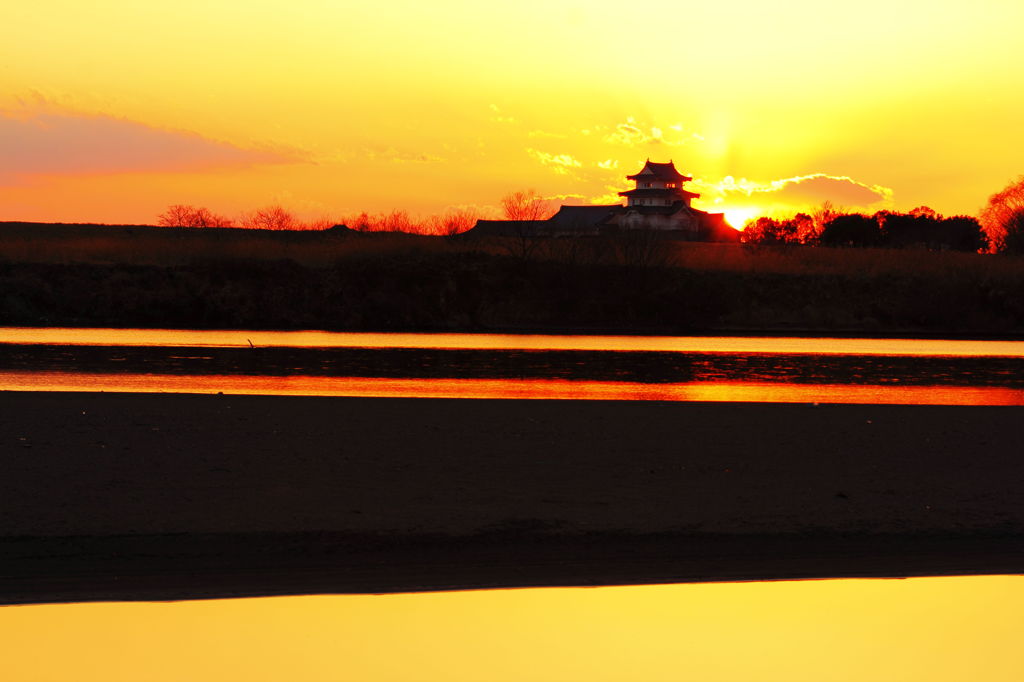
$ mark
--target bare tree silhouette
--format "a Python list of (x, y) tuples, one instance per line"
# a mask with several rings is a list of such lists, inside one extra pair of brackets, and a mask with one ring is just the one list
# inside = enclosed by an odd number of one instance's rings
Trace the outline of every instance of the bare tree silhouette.
[(501, 204), (505, 217), (509, 220), (510, 238), (508, 249), (512, 255), (524, 260), (530, 259), (541, 244), (542, 236), (537, 223), (551, 217), (554, 212), (549, 204), (533, 189), (515, 191), (502, 197)]
[(230, 219), (214, 213), (205, 207), (196, 207), (189, 205), (176, 204), (168, 207), (166, 211), (158, 216), (158, 225), (168, 227), (191, 227), (195, 228), (218, 227), (232, 227), (233, 223)]
[(467, 209), (451, 209), (438, 217), (438, 222), (437, 233), (447, 236), (454, 236), (462, 233), (472, 228), (476, 223), (480, 216), (477, 212)]
[(843, 214), (842, 208), (836, 207), (831, 201), (827, 200), (811, 212), (811, 216), (813, 227), (813, 234), (804, 243), (813, 243), (819, 239), (824, 231), (825, 225), (837, 217)]
[(298, 229), (299, 223), (293, 214), (278, 205), (272, 205), (243, 215), (241, 221), (243, 226), (250, 229), (283, 230)]
[(513, 192), (502, 197), (501, 204), (506, 219), (518, 221), (533, 220), (544, 220), (551, 217), (554, 212), (549, 204), (533, 189)]

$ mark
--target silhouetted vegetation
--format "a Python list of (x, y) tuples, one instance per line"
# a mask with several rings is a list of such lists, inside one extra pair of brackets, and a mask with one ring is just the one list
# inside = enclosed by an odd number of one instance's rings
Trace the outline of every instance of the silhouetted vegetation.
[(1024, 252), (1024, 176), (1021, 176), (1002, 190), (991, 196), (981, 214), (981, 221), (985, 228), (994, 251), (1020, 254)]
[(989, 246), (988, 238), (977, 219), (967, 216), (944, 217), (927, 208), (923, 207), (906, 214), (886, 212), (876, 214), (875, 218), (879, 223), (881, 231), (881, 245), (894, 248), (922, 247), (934, 250), (953, 250), (971, 252), (985, 252)]
[(823, 246), (862, 247), (880, 246), (882, 242), (882, 234), (880, 225), (875, 219), (859, 214), (845, 214), (832, 219), (824, 227), (819, 239)]
[(204, 207), (197, 207), (179, 204), (169, 206), (166, 211), (158, 216), (158, 225), (168, 227), (208, 228), (215, 227), (234, 227), (233, 221), (226, 217), (216, 214)]
[(761, 245), (818, 245), (830, 247), (851, 247), (914, 248), (979, 252), (988, 250), (989, 240), (980, 223), (973, 217), (965, 216), (943, 217), (928, 207), (919, 207), (905, 214), (888, 211), (879, 211), (872, 215), (838, 213), (828, 207), (818, 212), (818, 218), (802, 213), (788, 219), (761, 217), (748, 223), (742, 236), (745, 243)]
[(742, 241), (746, 243), (765, 245), (810, 244), (817, 242), (818, 234), (814, 219), (806, 213), (799, 213), (789, 219), (780, 220), (765, 216), (760, 217), (747, 223), (742, 235)]
[(501, 205), (505, 220), (509, 221), (510, 235), (503, 241), (509, 254), (523, 260), (530, 260), (543, 243), (549, 240), (541, 236), (535, 226), (534, 222), (550, 219), (556, 210), (533, 189), (512, 192), (501, 198)]
[[(278, 205), (274, 205), (243, 214), (240, 221), (242, 226), (249, 229), (278, 230), (310, 229), (310, 227), (300, 224), (297, 218), (290, 212)], [(320, 225), (318, 229), (324, 229), (326, 225)]]
[(346, 229), (297, 231), (21, 224), (0, 224), (0, 325), (369, 330), (551, 330), (681, 333), (735, 331), (858, 333), (1024, 334), (1024, 259), (952, 251), (808, 248), (707, 244), (667, 240), (638, 244), (612, 236), (545, 239), (528, 261), (510, 255), (506, 238), (452, 239), (391, 233), (362, 233)]
[(520, 221), (545, 220), (551, 217), (556, 210), (533, 189), (513, 192), (502, 197), (501, 204), (505, 220)]
[(157, 217), (157, 225), (164, 227), (203, 228), (229, 228), (238, 227), (253, 230), (312, 231), (329, 229), (337, 225), (362, 232), (387, 232), (428, 235), (453, 236), (471, 229), (480, 217), (478, 211), (462, 208), (451, 208), (441, 214), (415, 219), (411, 217), (407, 211), (395, 210), (389, 213), (371, 214), (364, 212), (346, 217), (338, 221), (323, 217), (313, 220), (302, 220), (292, 212), (279, 205), (273, 205), (240, 214), (236, 220), (215, 213), (208, 208), (182, 204), (176, 204), (169, 207)]

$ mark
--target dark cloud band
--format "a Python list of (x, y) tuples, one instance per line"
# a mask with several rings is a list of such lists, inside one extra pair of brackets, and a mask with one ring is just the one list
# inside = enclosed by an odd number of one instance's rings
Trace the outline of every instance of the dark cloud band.
[(296, 155), (270, 150), (245, 149), (188, 132), (158, 129), (138, 122), (106, 116), (88, 116), (65, 113), (44, 113), (27, 116), (0, 113), (0, 181), (31, 175), (179, 171), (292, 162), (299, 160)]

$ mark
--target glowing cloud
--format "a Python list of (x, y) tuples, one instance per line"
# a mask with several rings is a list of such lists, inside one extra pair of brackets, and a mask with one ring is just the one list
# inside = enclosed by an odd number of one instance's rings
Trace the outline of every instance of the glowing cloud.
[(764, 213), (789, 213), (817, 206), (827, 201), (847, 210), (871, 210), (891, 205), (894, 191), (883, 186), (864, 183), (847, 176), (834, 176), (821, 173), (816, 173), (762, 183), (728, 177), (717, 183), (699, 182), (695, 184), (717, 210), (727, 209), (737, 212), (741, 209), (758, 209)]
[(113, 117), (51, 112), (24, 114), (0, 111), (0, 184), (17, 184), (17, 178), (25, 176), (104, 174), (135, 172), (182, 171), (296, 162), (300, 160), (297, 155), (274, 150), (244, 149), (225, 142), (208, 139), (191, 132), (158, 129), (138, 122)]

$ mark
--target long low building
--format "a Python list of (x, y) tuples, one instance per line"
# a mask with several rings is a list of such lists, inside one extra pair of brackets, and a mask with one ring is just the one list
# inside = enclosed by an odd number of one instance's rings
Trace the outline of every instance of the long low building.
[(710, 213), (692, 207), (691, 201), (701, 195), (684, 190), (684, 183), (693, 179), (679, 173), (672, 163), (652, 163), (649, 159), (641, 171), (626, 177), (637, 185), (634, 189), (618, 193), (626, 198), (627, 204), (572, 206), (563, 205), (555, 215), (546, 220), (480, 220), (465, 234), (474, 236), (541, 237), (589, 236), (614, 234), (618, 232), (635, 230), (656, 231), (670, 238), (692, 241), (739, 242), (740, 232), (727, 224), (722, 213)]

